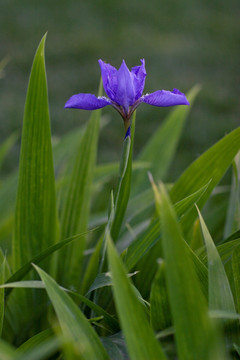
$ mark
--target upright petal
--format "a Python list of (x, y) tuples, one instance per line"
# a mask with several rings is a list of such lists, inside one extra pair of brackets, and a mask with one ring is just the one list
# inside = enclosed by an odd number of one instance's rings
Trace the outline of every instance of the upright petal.
[(144, 102), (151, 105), (161, 107), (165, 107), (177, 105), (189, 105), (189, 103), (184, 93), (182, 93), (177, 89), (173, 89), (173, 91), (159, 90), (150, 94), (144, 95), (142, 98), (142, 102)]
[(133, 81), (135, 89), (135, 101), (139, 99), (142, 95), (144, 88), (145, 84), (146, 72), (145, 65), (145, 61), (146, 60), (142, 59), (141, 60), (142, 65), (133, 67), (131, 70), (131, 73), (133, 77)]
[(128, 112), (129, 106), (133, 105), (133, 104), (135, 100), (135, 89), (133, 81), (133, 77), (125, 63), (124, 59), (117, 73), (117, 90), (115, 98), (115, 102), (120, 105), (124, 108), (126, 112)]
[(102, 108), (108, 105), (111, 105), (111, 101), (108, 99), (104, 97), (96, 97), (96, 96), (92, 94), (81, 93), (79, 94), (73, 95), (66, 103), (64, 107), (65, 108), (72, 108), (88, 110), (93, 110), (97, 109)]
[(104, 62), (100, 59), (98, 61), (100, 66), (103, 84), (104, 90), (111, 100), (115, 101), (115, 96), (117, 89), (117, 72), (116, 68)]

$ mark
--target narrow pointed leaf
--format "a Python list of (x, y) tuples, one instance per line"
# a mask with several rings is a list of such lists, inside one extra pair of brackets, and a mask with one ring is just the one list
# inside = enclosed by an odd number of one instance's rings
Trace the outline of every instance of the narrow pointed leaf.
[(160, 331), (165, 329), (171, 326), (172, 322), (171, 312), (170, 307), (167, 289), (166, 283), (165, 264), (162, 260), (159, 265), (158, 270), (154, 279), (151, 290), (150, 299), (150, 311), (151, 323), (155, 331)]
[(56, 242), (57, 230), (54, 170), (53, 166), (50, 125), (48, 105), (48, 99), (44, 57), (45, 36), (44, 36), (37, 50), (34, 60), (31, 72), (27, 94), (24, 115), (20, 161), (18, 189), (16, 206), (13, 242), (13, 265), (15, 270), (21, 267), (29, 260), (48, 247)]
[[(60, 249), (64, 246), (70, 243), (75, 240), (77, 240), (83, 236), (85, 236), (87, 232), (85, 233), (73, 236), (64, 240), (62, 240), (39, 253), (39, 254), (28, 261), (18, 270), (14, 273), (8, 278), (7, 282), (15, 282), (21, 280), (32, 268), (32, 263), (37, 264), (39, 263), (55, 252)], [(4, 295), (8, 296), (10, 294), (11, 290), (9, 288)]]
[(27, 351), (42, 343), (46, 340), (53, 337), (54, 335), (53, 329), (49, 328), (35, 335), (30, 338), (19, 347), (17, 348), (17, 352), (23, 353)]
[(98, 273), (99, 263), (101, 255), (102, 246), (104, 238), (105, 237), (101, 236), (96, 245), (94, 249), (94, 251), (88, 262), (87, 267), (85, 271), (84, 276), (82, 283), (81, 292), (84, 294), (86, 294), (90, 286), (93, 282)]
[(175, 330), (179, 359), (185, 360), (214, 359), (226, 359), (218, 344), (215, 330), (207, 312), (207, 303), (201, 291), (199, 282), (192, 262), (182, 237), (180, 225), (178, 224), (176, 216), (166, 192), (165, 188), (161, 185), (159, 193), (155, 185), (154, 189), (157, 209), (161, 220), (162, 228), (162, 241), (166, 265), (166, 273), (167, 283), (171, 308)]
[(16, 357), (15, 360), (44, 360), (49, 358), (50, 356), (56, 354), (59, 349), (61, 345), (61, 341), (58, 338), (54, 337), (56, 338), (51, 338), (46, 340), (40, 344), (36, 345), (32, 348), (22, 354), (23, 353), (19, 353)]
[[(174, 203), (189, 195), (210, 181), (209, 187), (201, 198), (197, 203), (198, 207), (201, 209), (209, 197), (212, 191), (219, 182), (234, 159), (240, 148), (240, 127), (227, 135), (208, 150), (190, 165), (173, 186), (170, 192), (170, 196), (173, 203)], [(193, 224), (197, 216), (197, 211), (193, 208), (190, 214), (186, 218), (183, 224), (184, 231), (186, 234)]]
[(58, 285), (50, 276), (37, 266), (34, 266), (46, 287), (47, 292), (57, 315), (62, 330), (65, 337), (73, 342), (78, 351), (79, 359), (88, 360), (104, 360), (109, 358), (98, 336), (78, 307), (73, 301)]
[(162, 359), (166, 359), (160, 345), (157, 341), (141, 304), (138, 299), (128, 278), (123, 265), (118, 256), (115, 249), (109, 234), (107, 236), (107, 247), (108, 257), (113, 284), (113, 289), (116, 306), (122, 327), (126, 340), (127, 346), (131, 360)]
[(236, 305), (238, 313), (240, 313), (240, 246), (239, 246), (234, 250), (232, 260), (232, 265), (233, 277), (234, 281), (235, 293)]
[[(4, 318), (4, 290), (3, 287), (0, 291), (0, 336), (1, 338), (3, 324)], [(0, 266), (0, 285), (2, 285), (4, 283), (5, 279), (5, 265), (6, 267), (5, 260), (6, 262), (5, 258), (4, 258)]]
[(239, 229), (240, 225), (240, 190), (239, 186), (240, 170), (240, 151), (235, 158), (235, 160), (233, 163), (233, 169), (232, 182), (229, 202), (226, 222), (224, 230), (224, 237), (230, 236), (231, 234)]
[(198, 211), (202, 230), (205, 243), (207, 251), (208, 259), (209, 288), (209, 310), (222, 310), (232, 312), (236, 312), (235, 306), (232, 293), (228, 279), (222, 262), (215, 245), (208, 230), (204, 221), (201, 215), (200, 211)]
[[(73, 298), (77, 299), (79, 303), (83, 303), (89, 307), (91, 309), (98, 315), (103, 317), (106, 323), (109, 327), (111, 329), (114, 331), (118, 331), (119, 329), (119, 325), (116, 319), (108, 313), (102, 308), (90, 300), (86, 297), (70, 290), (69, 290), (62, 287), (60, 288), (70, 294)], [(20, 288), (45, 289), (46, 287), (42, 281), (34, 280), (32, 281), (21, 281), (8, 283), (1, 285), (0, 284), (0, 289)]]
[[(155, 217), (150, 224), (147, 230), (142, 234), (130, 245), (126, 254), (124, 258), (124, 261), (128, 269), (131, 270), (133, 267), (152, 246), (160, 239), (159, 224), (159, 218)], [(205, 184), (205, 185), (190, 195), (175, 204), (175, 209), (178, 216), (180, 218), (193, 207), (196, 202), (202, 197), (209, 185), (210, 184)]]

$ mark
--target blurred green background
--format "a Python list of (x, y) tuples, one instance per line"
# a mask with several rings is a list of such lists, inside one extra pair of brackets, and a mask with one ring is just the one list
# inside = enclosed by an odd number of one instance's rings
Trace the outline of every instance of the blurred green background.
[[(123, 57), (130, 68), (141, 63), (139, 59), (145, 57), (147, 73), (145, 92), (151, 92), (161, 88), (171, 90), (175, 87), (186, 93), (194, 84), (201, 84), (202, 88), (189, 118), (170, 177), (176, 177), (181, 170), (208, 147), (239, 124), (239, 96), (240, 92), (239, 77), (240, 33), (239, 29), (240, 7), (239, 0), (161, 0), (120, 0), (87, 0), (83, 1), (71, 0), (9, 0), (0, 2), (0, 59), (8, 55), (10, 60), (5, 70), (5, 76), (0, 81), (0, 138), (1, 142), (12, 132), (21, 129), (25, 97), (31, 65), (36, 48), (43, 34), (48, 31), (46, 50), (46, 61), (49, 91), (50, 111), (53, 135), (58, 137), (88, 120), (89, 112), (63, 109), (65, 101), (73, 94), (80, 92), (97, 93), (100, 71), (97, 61), (100, 58), (119, 68)], [(111, 120), (101, 134), (99, 161), (119, 160), (124, 131), (121, 118), (112, 108), (108, 107), (103, 110), (103, 115)], [(143, 105), (138, 109), (136, 133), (135, 153), (139, 152), (141, 148), (170, 110)], [(9, 171), (18, 164), (19, 143), (4, 164), (4, 172)]]

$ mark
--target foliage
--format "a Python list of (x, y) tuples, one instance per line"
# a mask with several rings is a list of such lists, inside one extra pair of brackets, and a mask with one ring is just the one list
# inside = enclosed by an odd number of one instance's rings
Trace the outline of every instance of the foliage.
[[(44, 58), (45, 36), (41, 42), (34, 58), (25, 105), (19, 175), (12, 174), (1, 183), (0, 194), (0, 247), (0, 329), (2, 336), (0, 343), (0, 358), (9, 360), (32, 359), (183, 359), (237, 359), (239, 352), (239, 299), (240, 295), (239, 264), (240, 249), (239, 214), (239, 171), (240, 127), (234, 130), (209, 149), (184, 171), (174, 184), (159, 182), (166, 179), (189, 113), (189, 108), (174, 109), (144, 147), (136, 162), (133, 157), (134, 130), (138, 125), (134, 115), (132, 122), (132, 136), (124, 138), (118, 178), (116, 164), (96, 165), (97, 147), (100, 129), (105, 125), (101, 119), (101, 111), (94, 112), (85, 127), (63, 137), (57, 145), (51, 145), (51, 139), (46, 76)], [(17, 138), (15, 134), (0, 147), (1, 162)], [(233, 180), (230, 186), (218, 185), (233, 163)], [(192, 106), (198, 90), (195, 86), (187, 96)], [(114, 180), (116, 191), (108, 191)], [(218, 195), (223, 205), (219, 210)]]

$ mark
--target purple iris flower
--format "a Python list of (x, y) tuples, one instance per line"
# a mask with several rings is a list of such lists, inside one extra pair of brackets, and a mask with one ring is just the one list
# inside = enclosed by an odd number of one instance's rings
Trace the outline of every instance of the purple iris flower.
[(146, 74), (145, 65), (145, 60), (141, 59), (141, 65), (133, 67), (130, 72), (124, 60), (118, 70), (114, 67), (104, 62), (100, 59), (99, 61), (104, 89), (108, 97), (96, 97), (95, 95), (91, 94), (82, 93), (74, 95), (65, 103), (65, 108), (73, 108), (89, 110), (95, 110), (110, 105), (118, 111), (124, 120), (126, 131), (130, 124), (130, 119), (133, 113), (141, 103), (146, 103), (154, 106), (165, 107), (179, 105), (190, 105), (185, 95), (177, 89), (172, 89), (174, 91), (158, 90), (150, 94), (143, 95)]

